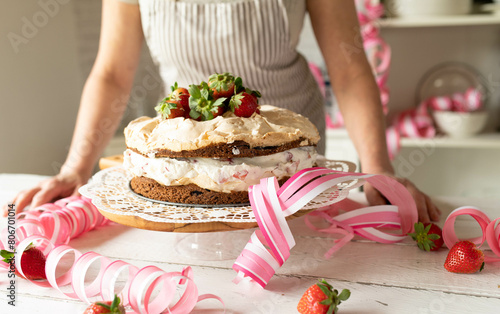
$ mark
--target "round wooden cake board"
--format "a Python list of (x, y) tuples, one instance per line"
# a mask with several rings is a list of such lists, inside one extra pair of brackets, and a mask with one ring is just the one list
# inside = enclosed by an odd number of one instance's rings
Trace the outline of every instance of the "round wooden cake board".
[[(257, 222), (211, 222), (189, 223), (171, 223), (150, 221), (137, 216), (113, 214), (105, 211), (99, 210), (103, 216), (114, 222), (127, 226), (148, 230), (168, 232), (193, 233), (217, 232), (226, 231), (244, 230), (258, 227)], [(301, 210), (292, 215), (285, 217), (289, 220), (300, 217), (314, 210), (314, 209)]]

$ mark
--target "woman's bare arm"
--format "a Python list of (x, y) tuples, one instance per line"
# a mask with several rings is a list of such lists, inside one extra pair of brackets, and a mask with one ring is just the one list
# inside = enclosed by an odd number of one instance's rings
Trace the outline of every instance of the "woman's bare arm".
[(135, 72), (138, 64), (143, 38), (140, 15), (139, 6), (127, 4), (114, 0), (103, 0), (101, 33), (99, 48), (96, 60), (84, 87), (74, 133), (67, 158), (58, 175), (51, 178), (30, 189), (23, 191), (17, 195), (14, 201), (18, 212), (22, 210), (28, 205), (37, 206), (57, 198), (64, 197), (76, 194), (79, 187), (87, 182), (98, 159), (107, 144), (114, 134), (126, 107)]
[[(389, 175), (394, 177), (394, 171), (388, 155), (385, 134), (385, 120), (382, 109), (379, 92), (369, 64), (364, 51), (354, 1), (342, 0), (308, 0), (307, 5), (315, 35), (325, 60), (332, 87), (339, 104), (349, 135), (355, 146), (359, 156), (363, 172)], [(413, 196), (417, 204), (420, 220), (426, 222), (439, 219), (439, 211), (430, 200), (429, 197), (416, 188), (411, 182), (405, 179), (397, 178), (400, 182), (404, 184)], [(366, 186), (366, 194), (371, 204), (380, 204), (386, 200), (370, 186)]]

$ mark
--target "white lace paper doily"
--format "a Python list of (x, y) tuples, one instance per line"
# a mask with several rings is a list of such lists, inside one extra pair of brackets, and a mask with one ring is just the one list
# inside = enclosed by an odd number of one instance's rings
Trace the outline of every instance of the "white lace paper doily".
[[(129, 183), (133, 175), (120, 166), (102, 170), (95, 174), (86, 186), (81, 187), (79, 191), (82, 195), (91, 199), (93, 204), (106, 216), (110, 218), (107, 214), (123, 216), (135, 216), (153, 222), (171, 224), (184, 224), (217, 222), (232, 223), (257, 223), (250, 206), (210, 208), (167, 205), (149, 201), (138, 197), (129, 189)], [(360, 186), (360, 179), (340, 184), (326, 191), (307, 204), (301, 211), (309, 211), (315, 208), (321, 208), (337, 202), (346, 198), (350, 190)], [(336, 171), (353, 171), (353, 164), (348, 162), (324, 160), (324, 166)]]

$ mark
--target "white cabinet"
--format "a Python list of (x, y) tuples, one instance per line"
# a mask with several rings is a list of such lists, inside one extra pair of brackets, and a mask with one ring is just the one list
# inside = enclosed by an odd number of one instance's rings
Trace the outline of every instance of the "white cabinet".
[[(477, 69), (485, 78), (489, 92), (488, 99), (489, 123), (483, 134), (473, 138), (457, 140), (444, 137), (429, 139), (413, 139), (403, 138), (401, 142), (402, 147), (400, 153), (394, 160), (394, 166), (398, 175), (408, 178), (427, 194), (436, 195), (500, 198), (500, 134), (498, 130), (500, 119), (500, 50), (500, 16), (492, 15), (470, 15), (458, 17), (408, 18), (392, 18), (380, 21), (382, 36), (392, 48), (392, 61), (388, 83), (391, 93), (389, 119), (399, 112), (417, 105), (416, 95), (420, 81), (427, 71), (440, 63), (452, 61), (465, 63)], [(328, 130), (327, 135), (327, 157), (343, 159), (357, 162), (357, 156), (345, 130)]]

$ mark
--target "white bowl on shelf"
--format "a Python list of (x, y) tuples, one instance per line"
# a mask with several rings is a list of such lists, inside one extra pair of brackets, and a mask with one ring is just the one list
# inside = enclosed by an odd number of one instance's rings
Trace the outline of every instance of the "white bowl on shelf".
[(488, 117), (488, 112), (485, 111), (469, 112), (435, 111), (433, 114), (436, 125), (440, 131), (453, 138), (469, 138), (481, 132), (485, 127)]

